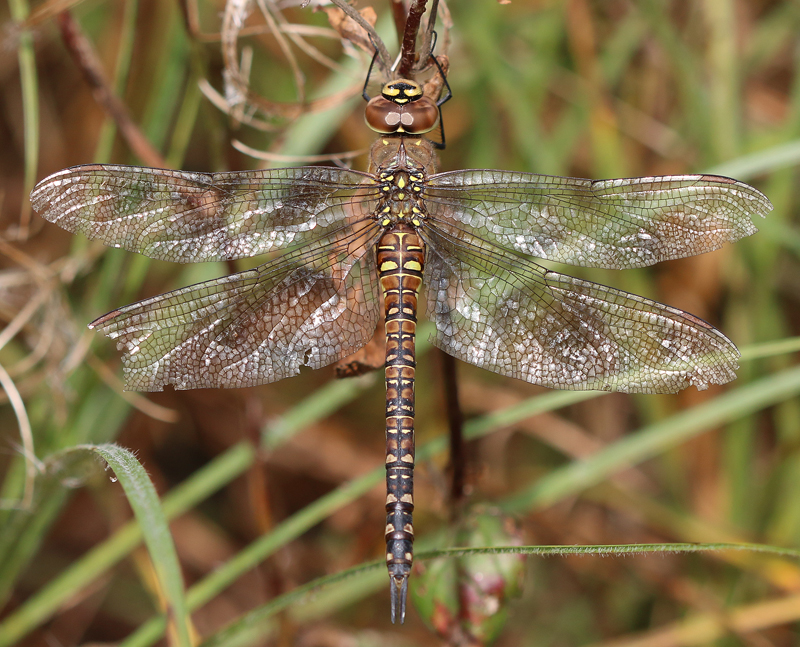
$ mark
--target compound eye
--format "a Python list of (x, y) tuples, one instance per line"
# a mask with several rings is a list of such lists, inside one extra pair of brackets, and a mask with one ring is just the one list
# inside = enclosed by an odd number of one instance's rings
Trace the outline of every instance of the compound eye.
[(402, 131), (401, 118), (401, 107), (382, 96), (376, 96), (369, 101), (365, 110), (365, 120), (368, 126), (373, 130), (379, 133), (387, 134), (397, 132), (400, 128)]
[(398, 133), (419, 134), (428, 132), (434, 128), (439, 118), (439, 109), (430, 98), (424, 96), (406, 105), (399, 105), (382, 97), (372, 97), (367, 106), (365, 112), (365, 119), (368, 126), (374, 131), (384, 134)]
[(439, 117), (439, 110), (433, 100), (428, 97), (423, 96), (406, 106), (401, 120), (403, 124), (404, 131), (410, 134), (421, 134), (431, 131), (437, 124)]

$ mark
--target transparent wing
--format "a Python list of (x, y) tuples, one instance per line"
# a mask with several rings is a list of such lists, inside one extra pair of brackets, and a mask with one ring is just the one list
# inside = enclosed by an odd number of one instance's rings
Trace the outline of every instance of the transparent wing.
[(217, 387), (242, 387), (268, 383), (298, 374), (301, 366), (319, 368), (350, 355), (364, 345), (373, 335), (382, 308), (375, 283), (375, 257), (373, 249), (379, 230), (370, 220), (353, 229), (346, 227), (323, 235), (324, 246), (315, 242), (290, 251), (254, 269), (173, 291), (129, 305), (103, 316), (90, 325), (116, 340), (122, 352), (126, 390), (156, 391), (171, 383), (178, 389)]
[(595, 390), (652, 393), (672, 393), (694, 384), (698, 389), (734, 380), (739, 354), (733, 343), (711, 325), (683, 311), (628, 293), (547, 270), (526, 257), (480, 240), (469, 232), (438, 223), (422, 230), (426, 245), (427, 308), (437, 330), (432, 343), (461, 360), (501, 374), (555, 389)]
[(466, 170), (437, 174), (428, 179), (423, 194), (426, 209), (432, 219), (446, 221), (496, 245), (536, 257), (579, 266), (618, 269), (647, 266), (660, 261), (703, 253), (757, 232), (749, 216), (755, 214), (763, 216), (773, 208), (765, 195), (748, 185), (725, 177), (705, 175), (689, 175), (603, 180), (598, 181), (492, 170)]
[(69, 168), (49, 176), (34, 188), (31, 198), (35, 210), (46, 219), (72, 232), (157, 259), (185, 263), (243, 258), (299, 244), (316, 236), (315, 230), (337, 223), (358, 222), (374, 210), (378, 195), (370, 176), (353, 171), (329, 167), (308, 167), (225, 173), (197, 173), (114, 165), (88, 165)]

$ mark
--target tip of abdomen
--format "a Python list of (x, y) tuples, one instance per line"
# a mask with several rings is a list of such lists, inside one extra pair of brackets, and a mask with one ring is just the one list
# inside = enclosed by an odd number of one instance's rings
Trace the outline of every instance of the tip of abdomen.
[[(406, 607), (408, 587), (408, 572), (398, 572), (396, 573), (390, 573), (391, 612), (392, 623), (404, 623), (406, 611)], [(398, 566), (406, 566), (404, 565), (395, 565)]]

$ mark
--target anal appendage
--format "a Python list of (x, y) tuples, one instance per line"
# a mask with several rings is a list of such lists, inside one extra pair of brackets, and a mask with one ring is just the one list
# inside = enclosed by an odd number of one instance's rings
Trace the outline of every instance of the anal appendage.
[(404, 573), (390, 573), (390, 580), (391, 610), (391, 619), (393, 624), (399, 623), (403, 624), (405, 619), (408, 587), (408, 572)]

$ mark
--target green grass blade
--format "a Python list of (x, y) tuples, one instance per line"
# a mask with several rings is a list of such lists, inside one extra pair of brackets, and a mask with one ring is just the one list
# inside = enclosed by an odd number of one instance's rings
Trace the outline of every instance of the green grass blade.
[[(508, 499), (501, 505), (505, 511), (513, 512), (546, 505), (561, 497), (570, 495), (603, 479), (613, 472), (650, 457), (708, 428), (750, 413), (800, 392), (800, 369), (793, 369), (729, 392), (709, 402), (650, 426), (633, 436), (626, 438), (587, 460), (570, 464), (543, 478), (531, 488)], [(202, 606), (242, 574), (276, 551), (282, 546), (380, 483), (384, 476), (384, 468), (380, 467), (344, 485), (306, 507), (275, 528), (272, 532), (258, 539), (223, 566), (190, 589), (187, 595), (190, 611)], [(553, 391), (527, 400), (512, 408), (468, 423), (465, 427), (465, 437), (476, 438), (534, 415), (603, 395), (599, 392), (563, 392)], [(122, 644), (126, 647), (142, 647), (156, 640), (164, 628), (164, 618), (153, 618)], [(441, 436), (419, 447), (417, 451), (418, 460), (425, 460), (446, 449), (447, 438)]]
[[(75, 594), (81, 591), (126, 556), (141, 543), (143, 535), (140, 525), (135, 520), (128, 523), (37, 592), (0, 624), (0, 647), (7, 647), (14, 644), (25, 635), (50, 617)], [(247, 443), (239, 443), (216, 458), (163, 498), (162, 506), (165, 518), (170, 520), (189, 510), (241, 474), (250, 466), (255, 458), (255, 449)]]
[(745, 180), (774, 171), (796, 165), (800, 162), (800, 139), (775, 145), (767, 149), (739, 157), (716, 165), (708, 169), (707, 173), (733, 177), (741, 180)]
[(702, 543), (665, 542), (652, 544), (583, 545), (551, 545), (450, 548), (421, 552), (417, 558), (424, 560), (446, 557), (459, 557), (473, 555), (496, 554), (511, 554), (548, 556), (591, 555), (605, 556), (609, 555), (624, 556), (653, 553), (687, 553), (710, 552), (730, 550), (768, 554), (773, 556), (800, 559), (800, 550), (755, 543), (722, 542)]
[[(800, 559), (800, 550), (748, 543), (723, 543), (701, 544), (677, 543), (653, 544), (589, 545), (575, 546), (506, 546), (475, 548), (453, 548), (420, 552), (415, 558), (422, 561), (440, 558), (463, 557), (473, 555), (500, 554), (534, 555), (541, 556), (593, 555), (607, 556), (611, 555), (626, 556), (657, 553), (695, 553), (731, 550), (752, 552)], [(383, 560), (375, 560), (337, 573), (319, 578), (275, 598), (269, 602), (245, 614), (203, 642), (201, 647), (217, 647), (246, 644), (244, 638), (255, 630), (264, 630), (265, 621), (283, 610), (304, 603), (312, 593), (341, 582), (377, 570), (383, 566)]]
[(104, 445), (93, 447), (77, 447), (75, 451), (88, 450), (102, 457), (109, 465), (118, 479), (124, 490), (142, 531), (144, 540), (147, 547), (176, 632), (175, 638), (179, 647), (189, 647), (193, 644), (190, 637), (189, 616), (185, 601), (183, 579), (175, 547), (164, 512), (155, 489), (143, 467), (130, 451), (115, 445)]
[[(22, 97), (24, 152), (25, 157), (24, 168), (24, 195), (28, 195), (35, 185), (37, 173), (39, 154), (39, 118), (38, 85), (32, 34), (28, 31), (21, 31), (19, 35), (18, 48), (18, 59)], [(13, 20), (21, 23), (29, 14), (28, 3), (24, 0), (9, 0), (10, 13)], [(31, 216), (31, 206), (29, 200), (23, 200), (20, 215), (20, 225), (25, 232)]]
[[(58, 469), (47, 471), (36, 479), (34, 486), (34, 500), (29, 510), (14, 509), (0, 510), (0, 601), (6, 600), (16, 580), (39, 548), (47, 531), (59, 513), (61, 507), (68, 498), (68, 491), (61, 482)], [(41, 437), (37, 443), (37, 451), (42, 456), (47, 456), (67, 446), (78, 444), (107, 442), (109, 434), (119, 426), (129, 410), (129, 405), (117, 398), (109, 398), (106, 389), (90, 381), (88, 372), (81, 375), (75, 374), (73, 386), (84, 395), (81, 404), (72, 411), (69, 422), (54, 421), (45, 429), (38, 430)], [(4, 498), (17, 499), (19, 479), (15, 479), (16, 470), (10, 470), (3, 487)], [(24, 460), (19, 456), (16, 461), (20, 463)]]
[[(267, 534), (257, 539), (241, 551), (232, 559), (189, 589), (187, 596), (189, 610), (193, 611), (213, 598), (243, 574), (312, 527), (381, 483), (385, 477), (385, 468), (381, 466), (343, 485), (294, 514)], [(465, 435), (470, 438), (480, 437), (526, 417), (548, 411), (603, 394), (583, 392), (548, 392), (525, 401), (510, 411), (473, 421), (465, 427)], [(165, 618), (161, 616), (150, 620), (122, 643), (120, 647), (145, 647), (158, 640), (165, 627)], [(447, 449), (447, 437), (441, 436), (417, 447), (417, 461), (427, 460)]]
[(546, 506), (598, 483), (616, 471), (642, 462), (713, 427), (727, 423), (800, 394), (800, 367), (795, 367), (769, 376), (724, 393), (705, 403), (650, 425), (614, 443), (586, 460), (576, 461), (544, 477), (527, 490), (505, 500), (500, 506), (507, 512), (517, 512)]
[[(120, 33), (115, 73), (112, 87), (117, 97), (123, 96), (129, 74), (136, 34), (136, 23), (139, 7), (139, 0), (126, 0), (124, 11), (123, 23)], [(106, 118), (100, 131), (94, 159), (99, 163), (108, 163), (111, 159), (111, 153), (117, 129), (113, 120)]]

